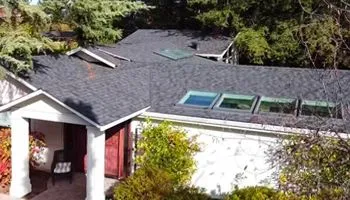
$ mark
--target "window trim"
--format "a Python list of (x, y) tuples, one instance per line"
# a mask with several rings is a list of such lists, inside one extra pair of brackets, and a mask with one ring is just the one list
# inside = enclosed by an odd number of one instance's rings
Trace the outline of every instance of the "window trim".
[[(212, 109), (215, 104), (220, 97), (221, 95), (221, 93), (217, 92), (204, 91), (200, 90), (188, 90), (178, 103), (176, 103), (176, 106), (187, 107), (197, 108), (208, 109)], [(209, 106), (205, 106), (189, 104), (185, 104), (186, 100), (190, 97), (189, 96), (194, 93), (197, 94), (209, 93), (215, 95), (213, 100)], [(199, 94), (198, 96), (200, 96)]]
[[(255, 113), (257, 114), (261, 114), (278, 115), (295, 116), (297, 116), (298, 112), (299, 99), (295, 98), (281, 97), (277, 97), (261, 96), (257, 104)], [(260, 111), (260, 108), (262, 101), (266, 101), (271, 100), (273, 101), (274, 99), (287, 102), (294, 103), (295, 107), (294, 112), (292, 113), (280, 113), (272, 112)]]
[[(324, 118), (339, 119), (343, 119), (344, 115), (343, 111), (343, 107), (341, 103), (327, 102), (329, 101), (319, 100), (301, 100), (299, 112), (299, 116), (306, 117), (317, 117)], [(337, 117), (339, 116), (331, 116), (331, 113), (329, 113), (330, 115), (329, 117), (325, 117), (317, 115), (306, 115), (302, 114), (303, 107), (304, 105), (313, 106), (324, 107), (328, 109), (331, 108), (337, 108), (338, 106), (339, 110), (340, 118)]]
[[(217, 101), (214, 107), (212, 108), (215, 110), (227, 111), (231, 112), (234, 111), (248, 113), (253, 113), (254, 109), (255, 109), (258, 98), (258, 96), (254, 95), (234, 94), (236, 93), (221, 93), (220, 97)], [(252, 97), (252, 104), (250, 109), (248, 110), (239, 109), (231, 108), (224, 108), (220, 107), (225, 97), (226, 98), (232, 97), (235, 96), (239, 96)]]

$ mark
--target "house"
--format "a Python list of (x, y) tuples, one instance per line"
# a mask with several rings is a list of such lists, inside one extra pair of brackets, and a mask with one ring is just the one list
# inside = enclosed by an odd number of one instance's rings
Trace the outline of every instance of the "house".
[(136, 168), (133, 161), (137, 150), (136, 142), (139, 138), (145, 118), (152, 118), (155, 123), (167, 120), (185, 129), (189, 135), (197, 135), (202, 148), (200, 153), (196, 154), (197, 170), (191, 182), (215, 195), (230, 191), (235, 184), (242, 186), (262, 184), (274, 184), (271, 177), (275, 170), (267, 162), (265, 151), (272, 147), (279, 136), (296, 132), (301, 133), (322, 126), (323, 130), (328, 130), (331, 125), (342, 123), (347, 117), (346, 111), (350, 97), (348, 83), (350, 79), (350, 71), (339, 70), (335, 71), (293, 68), (234, 65), (219, 61), (232, 58), (232, 45), (231, 39), (217, 36), (203, 36), (187, 31), (165, 30), (138, 30), (115, 45), (76, 49), (64, 55), (43, 55), (34, 57), (34, 71), (16, 76), (8, 71), (6, 79), (0, 82), (1, 92), (1, 110), (4, 125), (12, 126), (12, 180), (10, 194), (19, 198), (30, 192), (28, 153), (28, 139), (29, 131), (41, 131), (46, 134), (48, 145), (47, 165), (42, 166), (43, 170), (47, 170), (54, 150), (63, 148), (72, 152), (77, 163), (77, 171), (87, 173), (86, 195), (88, 200), (97, 200), (104, 199), (103, 183), (104, 176), (122, 178), (130, 174)]

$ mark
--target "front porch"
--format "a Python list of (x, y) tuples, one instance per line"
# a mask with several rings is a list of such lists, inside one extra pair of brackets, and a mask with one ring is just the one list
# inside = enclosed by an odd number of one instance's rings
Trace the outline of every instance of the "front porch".
[[(47, 199), (63, 199), (61, 200), (74, 199), (99, 200), (105, 199), (105, 191), (110, 189), (117, 182), (105, 177), (111, 175), (115, 178), (122, 178), (128, 174), (125, 166), (128, 161), (126, 156), (128, 140), (126, 139), (128, 123), (124, 123), (105, 130), (94, 124), (88, 119), (44, 93), (39, 91), (38, 93), (28, 95), (3, 106), (1, 112), (8, 112), (10, 117), (11, 137), (11, 155), (12, 177), (10, 188), (10, 196), (16, 198), (22, 198), (34, 191), (33, 179), (30, 175), (29, 156), (29, 134), (32, 130), (36, 131), (40, 126), (45, 136), (47, 133), (51, 137), (51, 142), (55, 142), (48, 151), (48, 162), (51, 162), (53, 151), (60, 149), (64, 149), (79, 155), (74, 160), (73, 164), (77, 163), (79, 173), (75, 173), (72, 184), (65, 180), (53, 186), (50, 179), (46, 180), (47, 190), (33, 197), (34, 200)], [(44, 171), (48, 172), (50, 164), (46, 164), (43, 168)], [(51, 128), (56, 126), (56, 130), (61, 130), (61, 136)], [(41, 125), (36, 128), (33, 122), (40, 122)], [(68, 126), (69, 132), (66, 128), (69, 124), (73, 126)], [(73, 127), (79, 127), (78, 131)], [(42, 125), (46, 123), (46, 127)], [(71, 149), (68, 147), (76, 147)]]

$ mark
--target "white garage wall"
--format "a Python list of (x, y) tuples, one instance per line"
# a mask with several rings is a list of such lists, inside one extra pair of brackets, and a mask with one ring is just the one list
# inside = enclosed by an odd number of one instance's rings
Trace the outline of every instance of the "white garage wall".
[(55, 122), (36, 120), (31, 120), (31, 131), (36, 131), (44, 133), (47, 145), (47, 148), (45, 148), (44, 155), (44, 164), (38, 167), (37, 168), (37, 169), (50, 172), (49, 171), (51, 170), (51, 165), (53, 157), (53, 154), (55, 150), (59, 150), (64, 148), (64, 124)]
[[(233, 187), (237, 185), (241, 187), (257, 185), (265, 185), (274, 186), (272, 176), (276, 169), (271, 169), (266, 152), (269, 147), (273, 145), (276, 138), (268, 136), (262, 133), (261, 134), (234, 130), (227, 128), (220, 128), (200, 125), (180, 124), (178, 122), (177, 126), (181, 127), (187, 132), (189, 136), (197, 136), (197, 140), (201, 146), (201, 151), (195, 157), (197, 164), (197, 169), (192, 179), (192, 183), (196, 186), (205, 188), (207, 192), (215, 196), (232, 191)], [(135, 134), (135, 128), (140, 127), (140, 120), (134, 120), (132, 124), (132, 130)]]
[(30, 91), (30, 90), (12, 78), (10, 77), (5, 78), (7, 79), (1, 80), (0, 81), (0, 105), (3, 105), (8, 103), (29, 93)]

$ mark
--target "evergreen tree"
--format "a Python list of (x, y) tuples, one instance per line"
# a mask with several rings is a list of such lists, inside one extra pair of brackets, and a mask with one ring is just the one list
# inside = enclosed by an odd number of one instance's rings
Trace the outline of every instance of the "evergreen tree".
[[(23, 73), (31, 69), (32, 69), (32, 55), (37, 54), (56, 51), (62, 48), (61, 44), (54, 42), (49, 39), (42, 36), (42, 32), (46, 29), (50, 22), (50, 19), (39, 7), (30, 5), (26, 1), (6, 0), (0, 2), (5, 12), (5, 17), (1, 19), (0, 24), (0, 65), (7, 68), (16, 73)], [(2, 75), (5, 75), (2, 70)]]
[(94, 0), (78, 0), (74, 1), (70, 0), (43, 0), (41, 4), (42, 7), (45, 12), (53, 16), (54, 23), (64, 23), (69, 24), (78, 35), (79, 41), (82, 45), (101, 43), (112, 43), (122, 38), (122, 30), (119, 28), (122, 18), (131, 14), (147, 8), (143, 3), (132, 1), (110, 0), (102, 0), (98, 1)]
[(240, 54), (240, 63), (245, 64), (281, 65), (298, 67), (303, 66), (348, 68), (350, 64), (350, 50), (349, 46), (350, 36), (350, 10), (348, 1), (301, 0), (303, 1), (284, 0), (188, 0), (188, 7), (191, 12), (193, 17), (198, 20), (203, 29), (226, 34), (231, 36), (235, 36), (235, 42)]

